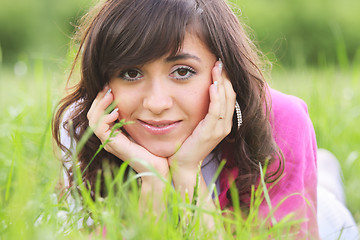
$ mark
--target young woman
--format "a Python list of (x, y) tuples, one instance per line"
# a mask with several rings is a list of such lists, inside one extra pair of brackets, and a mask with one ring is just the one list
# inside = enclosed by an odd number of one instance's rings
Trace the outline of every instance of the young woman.
[[(75, 142), (79, 140), (89, 126), (95, 134), (88, 140), (78, 156), (82, 170), (87, 166), (101, 143), (109, 137), (112, 127), (117, 121), (124, 119), (133, 123), (124, 126), (121, 132), (110, 141), (85, 171), (84, 178), (94, 188), (97, 171), (102, 168), (102, 159), (108, 159), (111, 163), (119, 165), (126, 160), (130, 160), (130, 166), (138, 173), (149, 172), (148, 165), (156, 169), (163, 177), (171, 179), (175, 188), (183, 194), (187, 191), (191, 197), (196, 181), (196, 175), (200, 165), (200, 197), (207, 196), (209, 191), (207, 186), (222, 158), (228, 161), (216, 183), (222, 208), (231, 207), (229, 184), (234, 183), (238, 189), (241, 206), (248, 206), (252, 185), (258, 185), (260, 173), (260, 165), (264, 166), (266, 161), (270, 162), (266, 177), (267, 183), (275, 182), (269, 193), (273, 207), (283, 201), (273, 215), (279, 220), (292, 212), (294, 219), (304, 219), (298, 232), (299, 236), (317, 238), (318, 232), (316, 217), (316, 143), (314, 131), (304, 102), (298, 98), (284, 94), (272, 89), (265, 83), (258, 54), (235, 15), (224, 0), (109, 0), (101, 3), (88, 14), (80, 28), (81, 42), (75, 64), (81, 56), (81, 79), (72, 92), (61, 101), (60, 106), (54, 117), (53, 132), (57, 144), (67, 151), (70, 147), (69, 132), (73, 131)], [(158, 177), (148, 176), (141, 179), (141, 202), (152, 198), (156, 209), (164, 208), (157, 199), (165, 185)], [(259, 212), (265, 217), (269, 211), (268, 205), (264, 202)], [(104, 112), (114, 102), (116, 107), (110, 114)], [(214, 208), (213, 201), (209, 201), (204, 204), (209, 209)], [(71, 178), (72, 169), (68, 168)]]

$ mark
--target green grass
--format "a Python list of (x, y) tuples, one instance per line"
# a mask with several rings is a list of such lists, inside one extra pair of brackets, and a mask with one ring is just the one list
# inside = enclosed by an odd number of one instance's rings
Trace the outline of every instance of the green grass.
[[(188, 239), (217, 239), (217, 234), (201, 227), (199, 221), (202, 210), (182, 201), (172, 188), (168, 186), (165, 199), (170, 209), (156, 224), (154, 215), (148, 214), (142, 216), (137, 213), (138, 193), (135, 180), (128, 181), (126, 186), (120, 184), (118, 193), (111, 193), (108, 198), (94, 202), (87, 198), (87, 192), (83, 192), (85, 203), (81, 211), (72, 211), (66, 201), (59, 197), (57, 185), (62, 176), (60, 163), (55, 155), (59, 153), (58, 148), (53, 148), (50, 130), (50, 120), (56, 103), (63, 93), (65, 74), (49, 70), (40, 62), (35, 62), (26, 76), (15, 76), (7, 69), (0, 69), (0, 93), (2, 110), (0, 117), (0, 239), (90, 239), (102, 239), (91, 231), (95, 228), (85, 226), (79, 229), (79, 225), (91, 215), (99, 229), (103, 226), (107, 226), (107, 235), (109, 239)], [(360, 194), (358, 190), (360, 166), (359, 156), (360, 130), (358, 123), (360, 119), (360, 75), (359, 68), (349, 68), (345, 70), (330, 67), (322, 70), (305, 68), (294, 70), (278, 70), (273, 73), (270, 85), (282, 91), (301, 97), (307, 102), (317, 135), (318, 145), (332, 151), (341, 160), (348, 206), (360, 224)], [(210, 213), (218, 216), (216, 220), (217, 227), (225, 225), (224, 239), (233, 239), (231, 232), (241, 239), (268, 239), (269, 234), (274, 237), (287, 231), (294, 222), (284, 220), (270, 229), (264, 227), (259, 230), (254, 227), (261, 224), (257, 218), (255, 206), (251, 215), (256, 217), (246, 220), (242, 219), (236, 208), (231, 217), (223, 217), (217, 212)], [(189, 223), (184, 216), (190, 215), (193, 209), (196, 216)], [(109, 177), (107, 185), (118, 185), (119, 181), (112, 181)], [(116, 173), (118, 178), (123, 177), (120, 169)], [(178, 213), (184, 219), (179, 222)], [(258, 196), (253, 202), (259, 201)]]

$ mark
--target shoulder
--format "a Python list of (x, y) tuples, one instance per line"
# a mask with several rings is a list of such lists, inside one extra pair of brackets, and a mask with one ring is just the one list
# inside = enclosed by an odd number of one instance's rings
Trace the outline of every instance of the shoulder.
[(307, 106), (304, 101), (297, 97), (285, 94), (270, 88), (269, 90), (271, 98), (270, 121), (273, 131), (273, 135), (274, 139), (283, 153), (287, 163), (295, 161), (297, 165), (302, 161), (314, 161), (315, 159), (317, 146), (316, 145), (316, 140), (314, 128), (309, 115)]
[(308, 113), (308, 109), (306, 103), (301, 99), (297, 97), (291, 95), (285, 94), (274, 89), (269, 88), (270, 95), (271, 99), (270, 107), (271, 107), (272, 118), (273, 124), (295, 124), (305, 120), (306, 122), (309, 118)]
[(270, 120), (273, 131), (274, 138), (284, 157), (285, 162), (283, 173), (276, 185), (270, 190), (269, 194), (271, 195), (273, 207), (282, 202), (275, 215), (280, 218), (291, 212), (296, 212), (299, 219), (303, 218), (309, 221), (302, 224), (303, 229), (307, 229), (316, 235), (316, 186), (317, 178), (316, 155), (317, 147), (315, 133), (313, 126), (308, 113), (308, 108), (304, 101), (299, 98), (279, 92), (273, 89), (269, 89), (271, 100), (271, 113)]
[(308, 112), (308, 108), (305, 102), (301, 99), (297, 97), (290, 95), (285, 94), (273, 89), (269, 88), (270, 98), (271, 96), (270, 105), (270, 121), (273, 131), (273, 135), (275, 140), (280, 148), (284, 148), (284, 145), (291, 146), (292, 151), (305, 146), (302, 145), (315, 141), (315, 135), (312, 123)]

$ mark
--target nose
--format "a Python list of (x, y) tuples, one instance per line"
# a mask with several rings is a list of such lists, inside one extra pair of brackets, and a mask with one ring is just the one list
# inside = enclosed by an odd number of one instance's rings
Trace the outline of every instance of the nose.
[(170, 92), (165, 85), (165, 83), (160, 80), (158, 81), (152, 81), (145, 96), (143, 100), (143, 107), (147, 109), (154, 114), (158, 115), (171, 108), (173, 104), (173, 100)]

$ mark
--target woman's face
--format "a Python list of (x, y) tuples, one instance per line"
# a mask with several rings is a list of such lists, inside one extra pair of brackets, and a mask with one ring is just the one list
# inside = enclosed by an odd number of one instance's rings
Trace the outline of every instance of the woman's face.
[(119, 119), (125, 119), (134, 123), (123, 127), (135, 142), (142, 146), (155, 155), (163, 157), (168, 157), (174, 154), (177, 149), (192, 133), (200, 121), (204, 118), (208, 111), (209, 103), (209, 88), (212, 83), (212, 78), (211, 71), (215, 64), (216, 58), (207, 48), (199, 38), (194, 35), (187, 33), (181, 51), (174, 57), (165, 56), (143, 65), (135, 66), (126, 69), (122, 69), (118, 75), (110, 80), (109, 85), (114, 95), (120, 115)]

